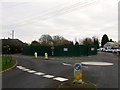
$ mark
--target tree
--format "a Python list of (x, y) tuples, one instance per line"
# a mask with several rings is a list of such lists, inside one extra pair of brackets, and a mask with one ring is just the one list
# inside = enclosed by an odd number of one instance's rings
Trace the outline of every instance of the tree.
[(82, 45), (88, 45), (93, 44), (93, 43), (92, 39), (87, 37), (88, 38), (83, 39), (82, 43), (84, 44)]
[(35, 41), (32, 41), (30, 45), (33, 46), (41, 45), (40, 44), (40, 43), (34, 40)]
[(72, 42), (71, 40), (69, 45), (74, 45), (73, 40)]
[(53, 41), (52, 43), (52, 37), (50, 35), (46, 34), (45, 34), (41, 36), (39, 40), (40, 44), (43, 45), (48, 46), (52, 45)]
[(76, 40), (75, 45), (79, 45), (78, 40), (77, 42)]
[(111, 38), (109, 42), (114, 42)]
[(103, 47), (108, 41), (109, 43), (109, 39), (107, 35), (105, 34), (104, 34), (101, 41), (101, 47)]
[(79, 37), (79, 45), (82, 45), (83, 43), (83, 39), (80, 39)]
[(93, 41), (94, 45), (98, 46), (96, 47), (99, 48), (99, 41), (97, 37), (93, 37)]
[(74, 44), (70, 41), (69, 41), (63, 37), (58, 35), (54, 36), (53, 37), (53, 45), (57, 46), (58, 45), (63, 45)]
[(77, 38), (75, 38), (75, 45), (79, 45), (79, 41), (78, 43)]

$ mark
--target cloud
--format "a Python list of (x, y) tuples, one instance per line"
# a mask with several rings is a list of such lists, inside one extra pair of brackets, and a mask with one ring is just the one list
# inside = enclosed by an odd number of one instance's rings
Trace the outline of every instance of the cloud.
[[(97, 1), (90, 5), (80, 6), (78, 5), (85, 5), (77, 2), (82, 2), (86, 0), (74, 0), (76, 1), (70, 0), (50, 0), (52, 1), (46, 0), (40, 0), (40, 2), (38, 3), (33, 2), (21, 3), (4, 3), (3, 6), (3, 20), (4, 18), (3, 24), (5, 25), (9, 25), (4, 27), (3, 36), (6, 36), (5, 32), (7, 32), (10, 30), (14, 29), (16, 33), (16, 37), (22, 39), (23, 41), (27, 41), (30, 42), (35, 39), (37, 39), (37, 41), (42, 34), (59, 35), (57, 34), (61, 35), (70, 40), (74, 40), (76, 37), (79, 38), (83, 38), (87, 36), (91, 37), (94, 36), (98, 36), (100, 39), (104, 33), (111, 37), (113, 40), (117, 40), (118, 38), (118, 19), (117, 14), (118, 16), (117, 7), (117, 1), (113, 0), (101, 0)], [(90, 2), (93, 0), (88, 0), (86, 1)], [(12, 8), (7, 8), (7, 7), (11, 7)], [(18, 4), (17, 5), (17, 6), (14, 5)]]

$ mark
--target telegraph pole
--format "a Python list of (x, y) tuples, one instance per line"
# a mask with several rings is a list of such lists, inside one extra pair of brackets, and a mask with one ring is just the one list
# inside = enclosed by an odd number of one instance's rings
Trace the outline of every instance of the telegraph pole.
[(14, 30), (12, 30), (12, 39), (14, 39)]

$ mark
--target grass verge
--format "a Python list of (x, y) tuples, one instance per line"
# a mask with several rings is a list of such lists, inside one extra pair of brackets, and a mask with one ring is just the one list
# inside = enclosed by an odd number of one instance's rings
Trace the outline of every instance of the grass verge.
[(82, 84), (70, 82), (64, 82), (66, 83), (62, 83), (59, 87), (59, 89), (62, 88), (84, 88), (82, 89), (87, 88), (91, 88), (92, 90), (96, 90), (96, 87), (93, 83), (89, 82), (85, 82)]
[(13, 58), (9, 55), (4, 55), (6, 56), (0, 56), (0, 72), (5, 70), (11, 67), (16, 64), (16, 61), (12, 59)]

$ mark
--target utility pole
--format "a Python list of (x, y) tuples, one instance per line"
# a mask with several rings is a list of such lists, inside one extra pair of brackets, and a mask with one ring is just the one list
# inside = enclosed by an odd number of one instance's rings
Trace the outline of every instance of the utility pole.
[(14, 30), (12, 30), (12, 39), (14, 39)]

